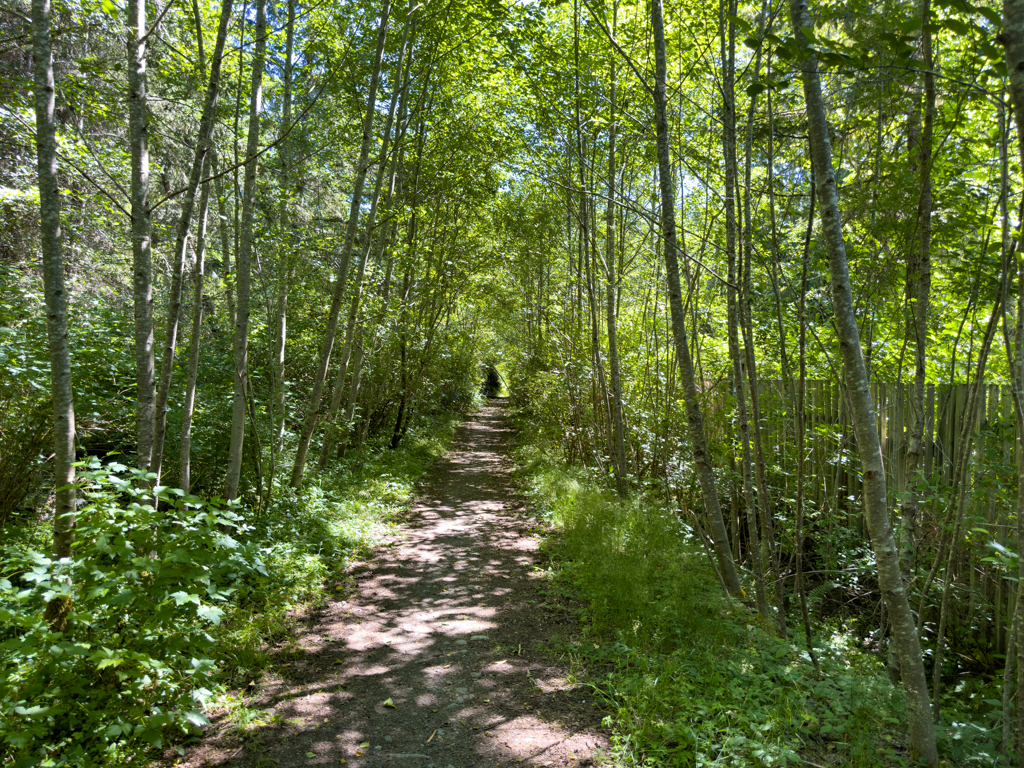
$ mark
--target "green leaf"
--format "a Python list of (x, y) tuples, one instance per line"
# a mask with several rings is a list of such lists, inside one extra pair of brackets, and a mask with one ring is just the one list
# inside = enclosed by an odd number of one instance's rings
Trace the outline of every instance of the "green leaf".
[(36, 717), (48, 714), (51, 708), (38, 705), (29, 707), (15, 706), (15, 712), (20, 715), (28, 717)]
[(972, 30), (971, 26), (961, 20), (953, 18), (949, 18), (942, 21), (942, 25), (954, 33), (961, 36), (969, 35)]
[(184, 714), (186, 719), (186, 720), (196, 726), (204, 726), (209, 724), (209, 720), (200, 712), (196, 711), (191, 711)]
[(975, 9), (978, 13), (985, 17), (986, 20), (998, 28), (1002, 26), (1002, 17), (998, 12), (991, 8), (983, 6), (977, 6)]
[(745, 19), (737, 15), (727, 15), (726, 19), (734, 24), (739, 29), (743, 32), (750, 32), (754, 27)]
[(197, 610), (197, 615), (210, 621), (214, 624), (219, 626), (224, 611), (218, 607), (202, 605)]

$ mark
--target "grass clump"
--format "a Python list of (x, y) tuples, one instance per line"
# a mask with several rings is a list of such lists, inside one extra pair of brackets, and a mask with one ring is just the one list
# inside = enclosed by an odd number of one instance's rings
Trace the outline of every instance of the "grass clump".
[(558, 532), (547, 543), (557, 564), (557, 577), (583, 599), (583, 638), (573, 652), (592, 670), (588, 678), (609, 711), (604, 723), (612, 729), (615, 759), (625, 765), (708, 766), (764, 766), (803, 765), (805, 761), (852, 766), (896, 766), (904, 764), (901, 737), (905, 713), (901, 692), (890, 684), (874, 658), (858, 653), (840, 641), (816, 649), (822, 670), (816, 674), (801, 644), (782, 640), (761, 625), (749, 608), (724, 596), (705, 556), (688, 527), (670, 507), (645, 495), (623, 503), (584, 471), (565, 467), (534, 448), (524, 447), (517, 457), (529, 496)]

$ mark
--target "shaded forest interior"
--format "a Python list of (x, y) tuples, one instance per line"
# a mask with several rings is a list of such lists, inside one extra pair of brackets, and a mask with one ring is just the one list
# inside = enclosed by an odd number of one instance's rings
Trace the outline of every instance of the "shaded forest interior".
[[(142, 765), (203, 729), (210, 704), (260, 673), (269, 641), (287, 634), (289, 610), (321, 600), (325, 583), (381, 542), (462, 415), (503, 391), (519, 427), (522, 481), (549, 519), (555, 585), (573, 584), (592, 643), (573, 652), (598, 676), (618, 763), (633, 765), (1024, 765), (1024, 451), (1024, 259), (1020, 250), (1024, 144), (1024, 0), (974, 4), (971, 0), (847, 2), (558, 0), (190, 1), (0, 0), (0, 760), (4, 766)], [(761, 691), (735, 707), (695, 701), (715, 689)]]

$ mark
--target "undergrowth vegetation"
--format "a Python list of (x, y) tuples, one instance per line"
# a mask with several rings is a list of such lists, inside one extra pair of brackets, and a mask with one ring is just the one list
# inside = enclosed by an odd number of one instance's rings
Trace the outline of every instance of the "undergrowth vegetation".
[(406, 441), (395, 451), (376, 446), (312, 479), (299, 492), (279, 487), (272, 502), (259, 512), (217, 499), (203, 499), (166, 486), (151, 488), (145, 477), (121, 464), (92, 461), (79, 475), (84, 494), (73, 557), (55, 562), (45, 554), (46, 525), (6, 531), (0, 571), (0, 763), (41, 767), (143, 764), (152, 749), (175, 744), (205, 721), (206, 701), (258, 675), (268, 661), (268, 643), (289, 634), (291, 611), (322, 600), (327, 580), (340, 578), (352, 560), (365, 555), (394, 529), (393, 517), (407, 506), (420, 475), (448, 446), (459, 418), (447, 414), (410, 430)]
[(583, 639), (572, 651), (590, 671), (588, 678), (609, 709), (605, 723), (613, 729), (614, 758), (626, 765), (733, 766), (824, 764), (851, 766), (905, 766), (904, 709), (902, 691), (890, 685), (878, 660), (849, 646), (841, 633), (815, 647), (820, 669), (816, 671), (800, 637), (784, 641), (757, 622), (756, 613), (741, 603), (725, 599), (704, 552), (676, 512), (649, 494), (623, 504), (584, 470), (567, 468), (535, 447), (522, 446), (516, 458), (533, 503), (558, 532), (547, 542), (556, 565), (556, 582), (584, 599)]

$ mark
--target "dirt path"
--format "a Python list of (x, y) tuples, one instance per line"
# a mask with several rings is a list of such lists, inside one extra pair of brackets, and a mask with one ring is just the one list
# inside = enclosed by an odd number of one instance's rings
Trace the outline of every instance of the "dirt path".
[(540, 563), (534, 526), (510, 480), (507, 449), (510, 433), (500, 401), (492, 402), (461, 426), (451, 453), (432, 470), (429, 489), (414, 504), (394, 543), (354, 573), (358, 588), (314, 616), (300, 632), (298, 654), (265, 678), (245, 705), (273, 712), (273, 723), (250, 730), (239, 743), (237, 729), (222, 728), (187, 760), (191, 766), (216, 764), (242, 766), (319, 766), (435, 768), (589, 765), (609, 744), (599, 730), (601, 716), (586, 686), (569, 684), (557, 658), (543, 648), (555, 634), (564, 638), (574, 632), (572, 613), (544, 603), (535, 566)]

